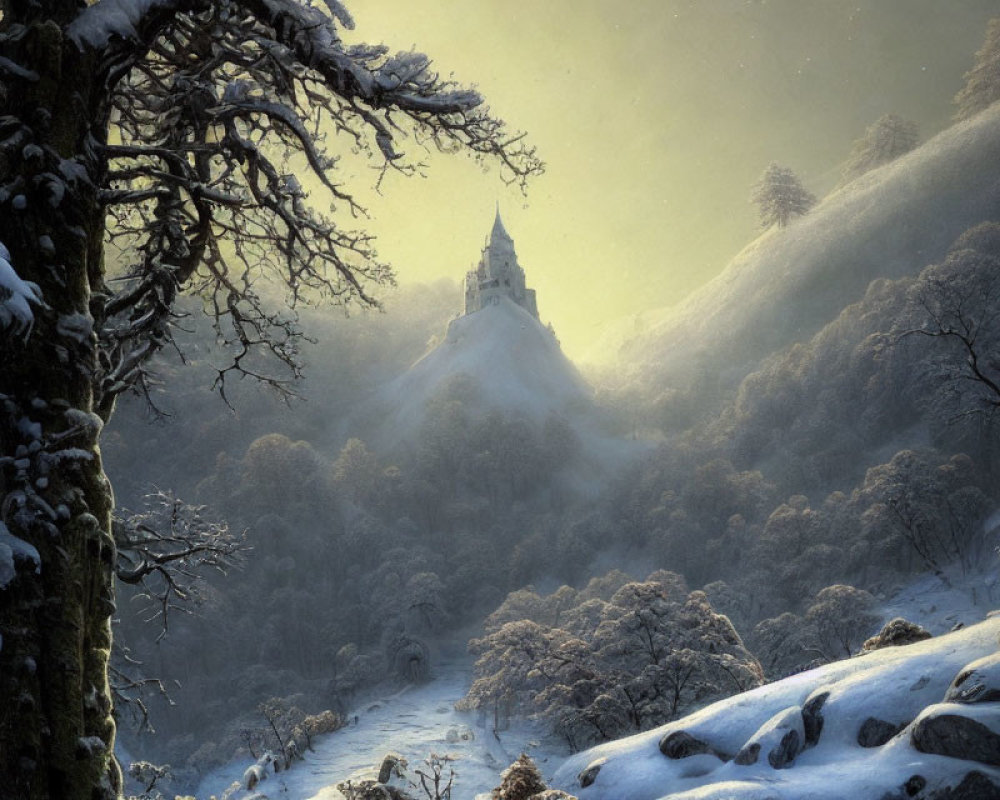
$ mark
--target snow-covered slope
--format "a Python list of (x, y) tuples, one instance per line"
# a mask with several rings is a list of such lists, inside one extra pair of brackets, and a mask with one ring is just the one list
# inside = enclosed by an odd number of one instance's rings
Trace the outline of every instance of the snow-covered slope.
[(474, 380), (481, 391), (483, 407), (521, 413), (536, 422), (542, 422), (551, 413), (562, 413), (587, 408), (591, 402), (592, 391), (562, 352), (553, 334), (522, 308), (506, 298), (500, 298), (500, 302), (469, 315), (453, 320), (443, 341), (382, 390), (379, 400), (392, 408), (390, 428), (399, 436), (412, 432), (423, 417), (427, 404), (442, 387), (458, 376), (466, 376)]
[(522, 752), (529, 752), (544, 769), (549, 769), (550, 748), (543, 730), (537, 723), (519, 722), (503, 733), (495, 735), (486, 727), (493, 722), (470, 712), (455, 712), (454, 705), (468, 689), (469, 658), (463, 655), (440, 662), (430, 683), (408, 687), (392, 696), (365, 703), (350, 714), (353, 723), (335, 733), (317, 739), (312, 750), (290, 770), (276, 774), (267, 770), (265, 780), (254, 790), (245, 790), (243, 777), (248, 771), (249, 761), (236, 761), (205, 776), (195, 794), (199, 798), (227, 796), (227, 800), (260, 800), (261, 796), (294, 800), (344, 800), (335, 784), (348, 780), (359, 781), (375, 778), (384, 755), (394, 752), (409, 762), (409, 780), (418, 782), (416, 772), (431, 753), (449, 757), (455, 774), (454, 797), (458, 798), (489, 797), (488, 792), (497, 785), (499, 773)]
[(794, 220), (785, 229), (770, 229), (736, 256), (723, 272), (677, 306), (623, 323), (622, 332), (609, 334), (594, 350), (593, 361), (614, 354), (616, 380), (647, 381), (678, 385), (686, 370), (707, 363), (719, 370), (732, 369), (731, 379), (738, 380), (749, 366), (770, 352), (809, 337), (862, 295), (872, 279), (915, 274), (941, 257), (959, 234), (976, 223), (1000, 218), (1000, 107), (999, 103), (976, 117), (947, 129), (910, 153), (863, 176), (830, 195), (804, 217)]
[[(657, 729), (591, 749), (568, 759), (557, 771), (552, 784), (584, 800), (696, 800), (894, 800), (908, 797), (949, 799), (1000, 798), (1000, 616), (965, 629), (904, 647), (891, 647), (812, 670), (717, 703)], [(962, 792), (936, 794), (962, 784)]]
[(379, 451), (391, 451), (416, 440), (431, 403), (458, 380), (465, 387), (463, 411), (479, 417), (495, 410), (523, 418), (541, 427), (551, 415), (559, 418), (570, 426), (582, 446), (574, 476), (582, 485), (591, 485), (645, 449), (646, 445), (608, 435), (606, 413), (595, 404), (592, 389), (562, 352), (554, 334), (518, 305), (502, 297), (499, 303), (451, 321), (445, 339), (402, 374), (383, 386), (365, 412), (370, 422), (361, 424), (373, 432), (369, 437)]

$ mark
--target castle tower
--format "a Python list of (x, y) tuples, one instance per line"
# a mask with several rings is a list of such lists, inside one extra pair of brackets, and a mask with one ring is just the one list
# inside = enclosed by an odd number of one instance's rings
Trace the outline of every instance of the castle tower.
[(525, 309), (537, 319), (538, 315), (535, 291), (526, 287), (524, 271), (518, 263), (513, 241), (504, 226), (498, 208), (492, 229), (477, 268), (468, 272), (466, 276), (466, 291), (465, 314), (471, 314), (499, 301), (499, 297), (506, 297)]

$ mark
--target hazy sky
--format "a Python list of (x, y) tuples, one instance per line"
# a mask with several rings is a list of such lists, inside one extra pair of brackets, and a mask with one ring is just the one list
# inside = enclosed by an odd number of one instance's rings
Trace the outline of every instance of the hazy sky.
[(751, 186), (772, 159), (790, 167), (820, 197), (833, 186), (852, 143), (879, 116), (892, 111), (918, 123), (922, 140), (947, 126), (954, 110), (951, 101), (983, 40), (987, 19), (1000, 15), (1000, 0), (441, 0), (359, 0), (351, 5), (358, 29), (348, 37), (428, 52), (441, 73), (478, 86), (495, 112), (529, 134), (547, 165), (547, 173), (532, 183), (526, 198), (468, 159), (434, 157), (427, 179), (391, 180), (371, 206), (381, 255), (396, 266), (400, 281), (460, 278), (477, 261), (498, 201), (545, 322), (552, 322), (569, 356), (583, 356), (603, 325), (633, 312), (674, 304), (717, 272), (758, 232), (755, 211), (748, 201)]

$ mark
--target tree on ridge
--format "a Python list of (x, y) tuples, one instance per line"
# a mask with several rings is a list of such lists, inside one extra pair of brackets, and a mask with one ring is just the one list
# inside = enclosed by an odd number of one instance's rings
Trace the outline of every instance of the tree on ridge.
[(768, 228), (775, 224), (779, 227), (785, 227), (793, 216), (801, 216), (808, 212), (816, 202), (815, 197), (804, 188), (798, 178), (791, 169), (772, 162), (767, 168), (758, 182), (754, 185), (750, 200), (757, 205), (762, 227)]

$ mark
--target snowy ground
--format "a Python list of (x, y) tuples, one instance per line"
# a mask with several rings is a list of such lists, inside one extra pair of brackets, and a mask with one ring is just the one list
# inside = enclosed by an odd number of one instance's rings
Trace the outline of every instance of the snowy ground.
[(903, 617), (924, 627), (935, 636), (950, 631), (957, 625), (967, 625), (982, 620), (988, 611), (1000, 608), (1000, 562), (994, 557), (989, 565), (975, 572), (965, 573), (955, 564), (940, 575), (927, 573), (901, 589), (883, 605), (883, 612), (886, 618)]
[[(557, 773), (560, 786), (584, 798), (659, 798), (668, 791), (692, 790), (690, 797), (717, 797), (721, 780), (730, 781), (727, 798), (826, 798), (818, 786), (851, 784), (853, 792), (875, 785), (893, 789), (897, 771), (926, 769), (927, 762), (938, 762), (937, 774), (953, 777), (969, 766), (948, 758), (918, 754), (900, 736), (882, 747), (860, 749), (850, 737), (877, 705), (885, 705), (884, 716), (914, 717), (920, 709), (940, 701), (955, 672), (979, 655), (997, 651), (1000, 617), (976, 627), (989, 610), (1000, 606), (1000, 580), (995, 568), (970, 575), (953, 570), (941, 577), (927, 574), (902, 589), (882, 606), (886, 619), (899, 615), (922, 625), (938, 637), (926, 643), (829, 665), (724, 702), (653, 732), (616, 742), (568, 759), (560, 742), (544, 736), (538, 725), (518, 722), (495, 738), (490, 720), (454, 710), (454, 704), (464, 695), (471, 677), (471, 660), (458, 645), (440, 659), (432, 682), (358, 705), (347, 728), (316, 741), (315, 750), (287, 772), (269, 775), (254, 792), (233, 792), (229, 800), (266, 797), (272, 800), (343, 800), (335, 785), (345, 780), (374, 778), (386, 753), (403, 755), (412, 770), (432, 753), (454, 757), (455, 798), (481, 798), (499, 783), (499, 773), (523, 751), (532, 756), (548, 779)], [(731, 756), (749, 739), (770, 740), (790, 729), (774, 716), (801, 705), (822, 686), (833, 691), (825, 707), (830, 718), (823, 744), (799, 754), (791, 769), (773, 770), (764, 755), (756, 766), (739, 767), (707, 754), (672, 760), (662, 755), (657, 746), (665, 731), (679, 729), (694, 732)], [(198, 798), (220, 797), (242, 778), (250, 760), (233, 763), (207, 775), (195, 791)], [(604, 779), (585, 789), (579, 786), (577, 774), (602, 758)], [(952, 636), (942, 636), (958, 624), (974, 627)], [(903, 701), (887, 694), (894, 687), (907, 689)], [(610, 776), (616, 776), (613, 790), (600, 789)]]
[[(957, 796), (973, 798), (996, 797), (1000, 783), (1000, 703), (994, 699), (1000, 692), (1000, 616), (957, 631), (903, 647), (891, 647), (805, 672), (722, 701), (652, 731), (615, 741), (572, 756), (557, 770), (552, 784), (585, 800), (696, 800), (865, 800), (914, 796), (925, 798), (970, 779), (993, 782), (993, 788)], [(977, 757), (969, 753), (977, 739), (988, 754)]]
[[(471, 673), (471, 662), (466, 655), (457, 655), (438, 663), (433, 680), (425, 685), (409, 687), (391, 696), (364, 704), (353, 712), (351, 725), (334, 734), (322, 737), (315, 743), (315, 749), (289, 771), (270, 775), (255, 790), (271, 800), (343, 800), (335, 785), (343, 780), (375, 779), (383, 757), (390, 752), (403, 756), (409, 762), (411, 774), (431, 752), (456, 758), (451, 767), (455, 770), (454, 797), (471, 798), (486, 794), (498, 784), (498, 774), (524, 751), (533, 757), (545, 774), (551, 773), (566, 754), (553, 740), (546, 740), (536, 725), (518, 722), (495, 738), (492, 732), (492, 720), (478, 719), (476, 714), (456, 712), (453, 705), (466, 693)], [(197, 789), (197, 798), (221, 797), (228, 787), (241, 779), (250, 762), (238, 762), (206, 775)], [(233, 800), (249, 798), (253, 792), (233, 793)]]

